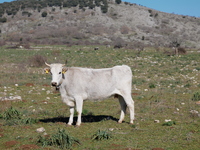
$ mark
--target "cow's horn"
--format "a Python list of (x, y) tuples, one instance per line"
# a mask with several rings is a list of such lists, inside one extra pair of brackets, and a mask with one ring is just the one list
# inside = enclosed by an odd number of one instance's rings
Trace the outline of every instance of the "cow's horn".
[(50, 67), (50, 65), (45, 62), (46, 65)]

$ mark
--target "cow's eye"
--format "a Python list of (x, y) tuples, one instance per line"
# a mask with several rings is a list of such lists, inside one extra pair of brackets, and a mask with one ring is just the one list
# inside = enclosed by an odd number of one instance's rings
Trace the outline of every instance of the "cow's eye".
[(61, 72), (58, 73), (61, 74)]

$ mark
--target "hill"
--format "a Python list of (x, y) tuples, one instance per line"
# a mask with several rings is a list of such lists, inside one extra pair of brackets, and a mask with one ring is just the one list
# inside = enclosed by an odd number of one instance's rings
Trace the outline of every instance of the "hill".
[(200, 48), (200, 27), (199, 29), (200, 22), (200, 18), (166, 13), (158, 11), (145, 7), (117, 0), (47, 0), (21, 0), (8, 3), (0, 4), (0, 30), (1, 40), (18, 42), (42, 44), (57, 44), (80, 45), (97, 44), (112, 45), (116, 47), (123, 47), (132, 48), (148, 46), (172, 46), (174, 42), (177, 43), (183, 47), (192, 48)]

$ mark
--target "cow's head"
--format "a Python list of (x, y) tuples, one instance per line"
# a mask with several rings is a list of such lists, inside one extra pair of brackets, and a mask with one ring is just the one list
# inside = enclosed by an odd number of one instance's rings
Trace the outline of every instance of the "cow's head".
[(45, 64), (49, 67), (44, 69), (45, 73), (51, 73), (52, 77), (52, 81), (51, 82), (52, 86), (55, 86), (57, 88), (61, 85), (64, 78), (65, 78), (64, 75), (64, 74), (67, 70), (67, 68), (63, 66), (66, 64), (53, 63), (55, 64), (47, 64), (45, 61)]

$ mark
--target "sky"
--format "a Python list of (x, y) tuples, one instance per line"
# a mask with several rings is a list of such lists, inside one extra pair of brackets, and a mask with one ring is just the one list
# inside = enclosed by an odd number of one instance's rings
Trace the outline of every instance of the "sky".
[[(163, 12), (172, 13), (176, 14), (181, 15), (191, 16), (200, 17), (200, 0), (121, 0), (127, 2), (134, 3), (153, 9), (158, 10)], [(0, 3), (14, 1), (12, 0), (0, 0)]]
[(164, 12), (178, 14), (178, 15), (182, 15), (191, 16), (200, 17), (200, 0), (121, 0), (127, 2), (139, 4), (143, 6), (157, 10)]

